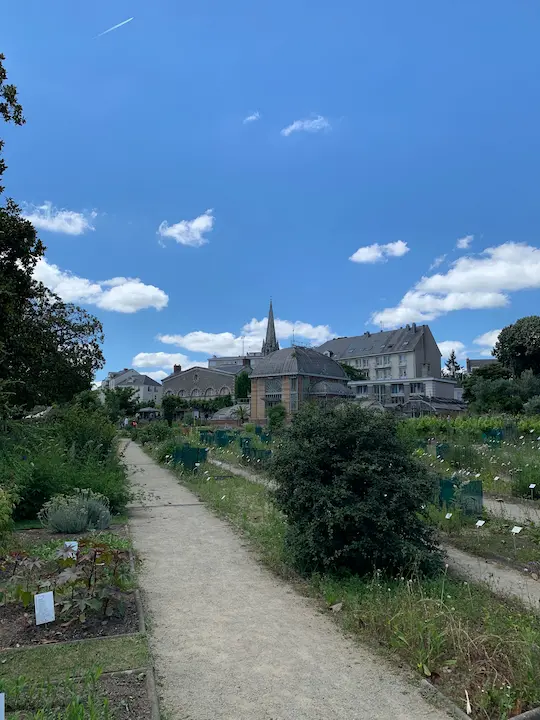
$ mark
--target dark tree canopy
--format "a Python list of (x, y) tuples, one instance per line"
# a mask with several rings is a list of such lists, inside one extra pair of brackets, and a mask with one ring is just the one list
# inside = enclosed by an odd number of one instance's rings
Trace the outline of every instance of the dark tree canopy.
[(251, 389), (251, 383), (249, 375), (246, 371), (242, 371), (236, 376), (235, 381), (235, 397), (238, 399), (246, 399)]
[[(80, 308), (65, 303), (34, 278), (34, 270), (45, 250), (31, 223), (21, 217), (19, 207), (8, 198), (0, 208), (0, 381), (3, 392), (10, 392), (13, 404), (27, 407), (69, 400), (76, 394), (89, 388), (95, 371), (103, 366), (104, 361), (100, 346), (103, 341), (102, 325), (96, 318)], [(5, 121), (21, 125), (24, 121), (15, 86), (6, 83), (7, 77), (2, 61), (6, 58), (0, 54), (0, 115)], [(0, 156), (0, 179), (6, 168)], [(0, 139), (0, 153), (4, 144)]]
[(529, 316), (520, 319), (515, 323), (504, 328), (499, 335), (493, 353), (500, 363), (511, 371), (514, 376), (518, 376), (526, 370), (531, 370), (535, 374), (540, 374), (540, 316)]
[(441, 556), (436, 546), (432, 530), (423, 517), (423, 508), (433, 500), (434, 484), (426, 469), (418, 464), (398, 435), (396, 421), (391, 414), (365, 410), (354, 403), (338, 403), (323, 407), (313, 403), (305, 403), (281, 437), (273, 456), (272, 475), (277, 484), (276, 501), (288, 519), (288, 547), (299, 569), (305, 572), (346, 570), (361, 574), (372, 573), (376, 569), (392, 574), (406, 572), (435, 572), (441, 567)]

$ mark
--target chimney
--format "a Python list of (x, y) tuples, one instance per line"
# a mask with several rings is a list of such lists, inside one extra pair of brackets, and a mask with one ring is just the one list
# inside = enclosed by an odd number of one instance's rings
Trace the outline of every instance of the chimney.
[(124, 368), (123, 371), (126, 372), (128, 371), (128, 368)]
[(181, 371), (181, 365), (179, 365), (175, 364), (173, 367), (173, 373), (176, 374), (180, 373)]
[(246, 367), (251, 367), (251, 362), (250, 358), (244, 357), (242, 361), (243, 366)]
[(416, 323), (412, 323), (412, 329), (413, 333), (416, 333), (417, 328)]

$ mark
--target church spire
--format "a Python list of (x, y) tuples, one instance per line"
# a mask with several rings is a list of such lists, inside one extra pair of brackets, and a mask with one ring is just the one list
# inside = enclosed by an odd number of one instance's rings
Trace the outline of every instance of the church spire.
[(268, 321), (266, 334), (266, 338), (262, 346), (262, 354), (265, 356), (280, 349), (276, 336), (276, 335), (272, 302), (270, 299), (270, 303), (268, 315)]

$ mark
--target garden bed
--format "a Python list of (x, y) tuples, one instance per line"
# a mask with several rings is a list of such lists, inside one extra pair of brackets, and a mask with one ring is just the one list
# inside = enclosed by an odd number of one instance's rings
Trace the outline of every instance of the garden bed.
[(101, 615), (88, 615), (83, 623), (77, 617), (66, 620), (58, 616), (56, 621), (37, 626), (35, 622), (34, 608), (25, 608), (20, 604), (9, 603), (0, 609), (0, 651), (9, 648), (32, 645), (47, 644), (139, 632), (137, 609), (134, 595), (130, 593), (125, 596), (123, 613), (118, 615), (105, 618)]
[[(32, 539), (19, 544), (27, 550), (17, 550), (4, 557), (0, 564), (0, 649), (31, 646), (133, 633), (139, 631), (138, 611), (129, 548), (129, 539), (108, 533), (87, 534), (79, 538), (77, 554), (64, 547), (65, 536), (47, 540), (45, 534), (38, 531), (26, 531), (25, 535)], [(34, 594), (50, 591), (54, 593), (55, 621), (37, 625), (34, 610)], [(42, 542), (34, 541), (41, 536)]]
[[(91, 671), (84, 680), (69, 680), (58, 683), (28, 681), (22, 678), (2, 686), (6, 694), (7, 716), (8, 720), (33, 720), (37, 711), (47, 713), (43, 717), (64, 717), (60, 713), (74, 702), (80, 702), (82, 707), (86, 707), (91, 703), (99, 708), (103, 708), (102, 713), (91, 716), (98, 718), (114, 717), (115, 720), (151, 720), (152, 712), (147, 683), (146, 671), (101, 675), (95, 671)], [(105, 698), (108, 702), (110, 716), (103, 705)]]

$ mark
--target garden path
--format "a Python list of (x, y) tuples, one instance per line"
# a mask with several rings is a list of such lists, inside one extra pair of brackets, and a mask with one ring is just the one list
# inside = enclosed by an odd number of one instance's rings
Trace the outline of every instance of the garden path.
[[(516, 597), (536, 611), (540, 611), (540, 582), (525, 574), (489, 560), (468, 554), (449, 545), (444, 545), (449, 566), (463, 576), (477, 582), (486, 582), (494, 592), (498, 594)], [(505, 502), (501, 502), (484, 498), (484, 505), (489, 512), (495, 515), (501, 515), (513, 521), (525, 523), (531, 520), (538, 522), (535, 518), (536, 509), (528, 506)], [(262, 479), (256, 474), (224, 462), (209, 458), (210, 462), (233, 474), (240, 475), (248, 480), (270, 486), (271, 482)]]
[(172, 473), (153, 462), (132, 442), (125, 445), (124, 456), (133, 482), (152, 495), (147, 505), (130, 508), (130, 522), (134, 544), (143, 562), (140, 580), (150, 617), (151, 643), (163, 704), (171, 720), (354, 720), (368, 717), (373, 720), (449, 720), (445, 711), (432, 707), (405, 675), (376, 654), (344, 637), (314, 603), (298, 594), (260, 565), (232, 529), (208, 510), (194, 495), (180, 485)]

